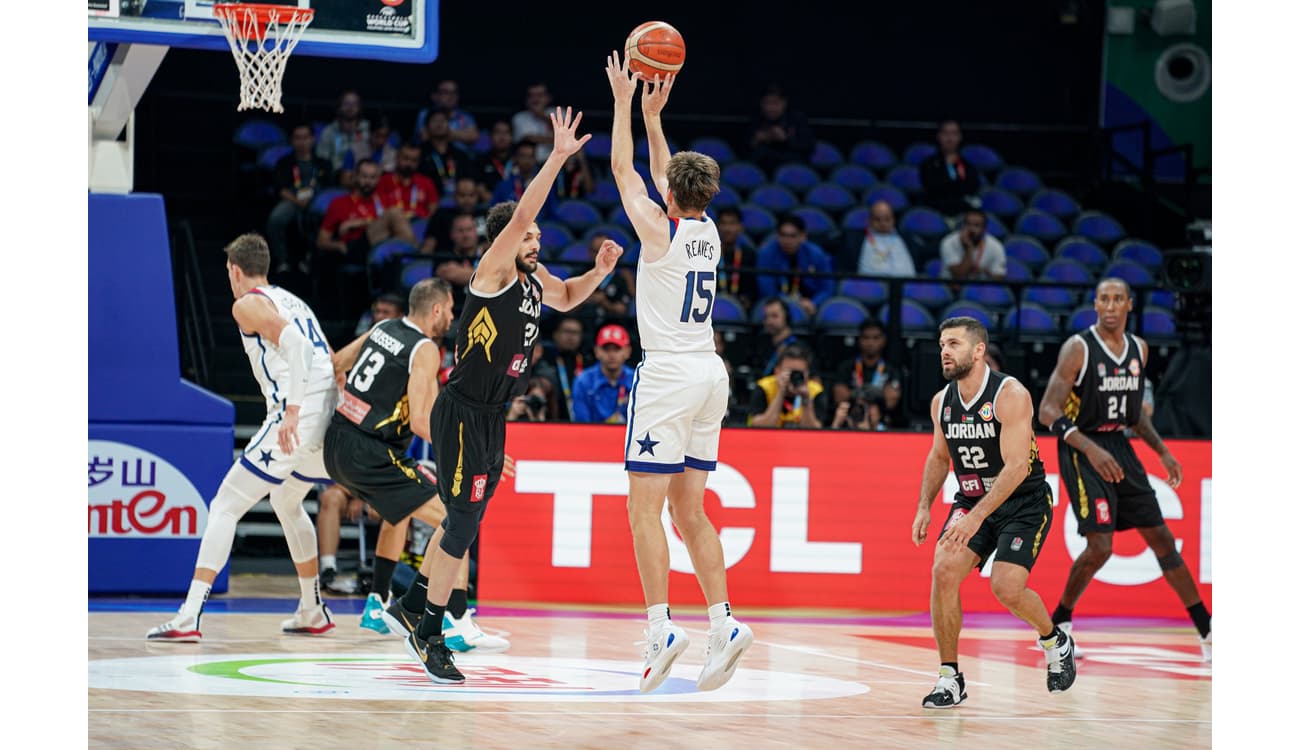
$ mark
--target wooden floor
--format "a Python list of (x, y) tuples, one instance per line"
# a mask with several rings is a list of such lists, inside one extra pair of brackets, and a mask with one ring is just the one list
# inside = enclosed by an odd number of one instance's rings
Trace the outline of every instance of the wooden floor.
[(1042, 655), (1028, 629), (1001, 615), (968, 616), (960, 651), (970, 699), (952, 710), (925, 710), (919, 703), (935, 682), (936, 654), (925, 614), (891, 617), (836, 613), (736, 613), (752, 626), (757, 639), (731, 683), (716, 692), (698, 693), (693, 685), (703, 659), (706, 618), (674, 609), (674, 621), (686, 628), (693, 641), (666, 683), (651, 695), (637, 691), (644, 613), (485, 605), (478, 620), (488, 632), (507, 632), (512, 645), (506, 654), (458, 656), (467, 683), (453, 687), (431, 684), (397, 639), (358, 628), (359, 599), (328, 599), (339, 627), (320, 638), (282, 636), (278, 624), (294, 607), (294, 579), (263, 576), (235, 576), (229, 594), (212, 598), (202, 622), (203, 644), (146, 643), (145, 630), (169, 618), (180, 600), (92, 600), (89, 618), (89, 746), (99, 748), (333, 748), (413, 747), (490, 748), (712, 748), (825, 747), (926, 748), (961, 740), (971, 748), (1197, 748), (1211, 745), (1211, 680), (1192, 629), (1176, 621), (1080, 620), (1075, 626), (1084, 654), (1075, 686), (1064, 694), (1047, 693)]

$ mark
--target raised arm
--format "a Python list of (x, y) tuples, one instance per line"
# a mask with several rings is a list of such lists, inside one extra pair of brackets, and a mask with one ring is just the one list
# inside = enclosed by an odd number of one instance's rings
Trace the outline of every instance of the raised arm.
[(624, 249), (612, 240), (606, 239), (602, 244), (592, 269), (580, 276), (562, 280), (551, 274), (539, 263), (536, 275), (543, 287), (543, 297), (546, 305), (560, 311), (567, 311), (585, 302), (597, 288), (602, 280), (613, 271)]
[(486, 283), (474, 285), (475, 290), (492, 293), (508, 284), (511, 274), (515, 273), (515, 260), (525, 234), (533, 223), (552, 190), (555, 180), (567, 158), (578, 151), (591, 138), (590, 134), (577, 138), (576, 131), (582, 119), (581, 111), (574, 117), (571, 107), (566, 109), (561, 118), (559, 110), (550, 114), (554, 135), (553, 149), (539, 171), (526, 188), (508, 224), (495, 239), (479, 261), (475, 279)]
[(661, 196), (667, 197), (667, 184), (666, 167), (671, 156), (663, 129), (660, 115), (665, 106), (676, 76), (670, 73), (664, 80), (657, 73), (653, 80), (646, 83), (641, 98), (642, 110), (647, 134), (650, 160), (650, 172), (656, 188)]
[(611, 138), (611, 170), (620, 194), (623, 207), (642, 245), (641, 254), (646, 261), (652, 262), (666, 254), (669, 242), (667, 214), (648, 196), (644, 183), (634, 167), (631, 125), (631, 102), (638, 82), (629, 72), (627, 60), (619, 61), (619, 53), (615, 50), (607, 59), (607, 73), (614, 99), (614, 114)]
[(290, 455), (298, 444), (297, 428), (300, 409), (306, 394), (313, 354), (313, 346), (299, 330), (279, 315), (275, 305), (263, 294), (249, 293), (236, 300), (232, 308), (232, 314), (241, 330), (258, 334), (262, 339), (276, 348), (289, 367), (289, 374), (285, 397), (285, 411), (277, 437), (281, 450)]
[(932, 445), (925, 462), (917, 511), (912, 528), (912, 542), (918, 546), (927, 539), (931, 515), (931, 507), (946, 479), (951, 463), (946, 441), (941, 431), (938, 415), (942, 390), (932, 398), (930, 410), (934, 427)]

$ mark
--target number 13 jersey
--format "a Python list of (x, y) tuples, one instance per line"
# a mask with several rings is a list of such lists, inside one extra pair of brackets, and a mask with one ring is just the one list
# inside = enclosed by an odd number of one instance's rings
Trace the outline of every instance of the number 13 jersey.
[(699, 219), (669, 217), (669, 250), (663, 257), (648, 263), (643, 254), (638, 261), (636, 293), (636, 313), (638, 330), (643, 350), (678, 353), (715, 351), (711, 314), (717, 287), (716, 272), (721, 243), (714, 222), (705, 215)]
[[(1000, 444), (1002, 425), (996, 416), (996, 401), (1002, 387), (1012, 377), (986, 369), (984, 385), (970, 404), (962, 402), (957, 384), (951, 381), (944, 389), (939, 408), (940, 428), (945, 438), (958, 482), (958, 492), (963, 498), (976, 502), (986, 494), (1004, 467)], [(1031, 442), (1028, 473), (1023, 480), (1012, 492), (1013, 496), (1041, 488), (1046, 480), (1035, 437), (1031, 431), (1029, 438)]]
[(346, 380), (345, 388), (333, 419), (337, 423), (349, 423), (364, 433), (380, 439), (404, 452), (411, 441), (408, 386), (411, 366), (416, 351), (423, 345), (436, 345), (408, 318), (382, 320), (372, 328)]

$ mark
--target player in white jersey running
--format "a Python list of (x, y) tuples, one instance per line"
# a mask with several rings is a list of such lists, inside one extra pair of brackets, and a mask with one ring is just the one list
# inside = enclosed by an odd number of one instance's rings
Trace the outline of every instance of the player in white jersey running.
[(723, 554), (717, 532), (702, 508), (708, 473), (716, 468), (720, 432), (727, 408), (729, 385), (724, 363), (715, 351), (711, 318), (720, 243), (716, 226), (703, 212), (719, 189), (719, 165), (710, 157), (690, 151), (670, 156), (660, 117), (675, 78), (647, 82), (641, 101), (649, 145), (651, 177), (668, 210), (651, 200), (633, 164), (631, 104), (638, 83), (616, 50), (607, 60), (607, 74), (615, 100), (610, 163), (624, 208), (642, 245), (637, 272), (637, 324), (644, 355), (636, 370), (629, 404), (624, 463), (629, 475), (629, 518), (649, 622), (640, 690), (647, 693), (660, 685), (689, 642), (686, 632), (671, 622), (668, 609), (669, 553), (661, 518), (666, 496), (672, 520), (685, 542), (709, 608), (710, 623), (704, 665), (696, 683), (699, 690), (718, 689), (730, 679), (741, 656), (754, 640), (752, 630), (731, 616)]
[(199, 642), (202, 609), (218, 572), (227, 564), (237, 523), (261, 498), (267, 496), (285, 532), (300, 584), (301, 598), (295, 614), (281, 624), (282, 633), (320, 636), (335, 627), (319, 595), (316, 529), (301, 503), (314, 483), (329, 480), (323, 464), (323, 438), (337, 400), (337, 388), (329, 348), (314, 312), (294, 294), (268, 283), (269, 249), (262, 236), (251, 233), (239, 236), (225, 248), (230, 285), (235, 298), (232, 314), (238, 325), (253, 373), (267, 402), (267, 418), (227, 474), (210, 506), (188, 595), (177, 616), (147, 633), (148, 641)]

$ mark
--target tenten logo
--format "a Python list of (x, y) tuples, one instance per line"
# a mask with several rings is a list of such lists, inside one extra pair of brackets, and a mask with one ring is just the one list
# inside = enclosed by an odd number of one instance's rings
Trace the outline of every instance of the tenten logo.
[(559, 702), (702, 702), (772, 700), (804, 700), (852, 696), (870, 691), (868, 685), (819, 676), (741, 668), (723, 690), (699, 692), (694, 681), (699, 668), (678, 663), (677, 669), (683, 676), (672, 676), (653, 693), (643, 694), (637, 689), (640, 663), (604, 660), (466, 654), (458, 656), (457, 666), (467, 677), (462, 685), (443, 685), (430, 682), (421, 665), (401, 655), (353, 653), (349, 654), (307, 654), (290, 657), (273, 654), (188, 655), (94, 660), (88, 664), (89, 688), (217, 695), (372, 700)]
[(90, 440), (88, 448), (88, 533), (90, 537), (199, 538), (206, 525), (207, 507), (196, 488), (181, 471), (162, 458), (132, 445), (110, 441)]

